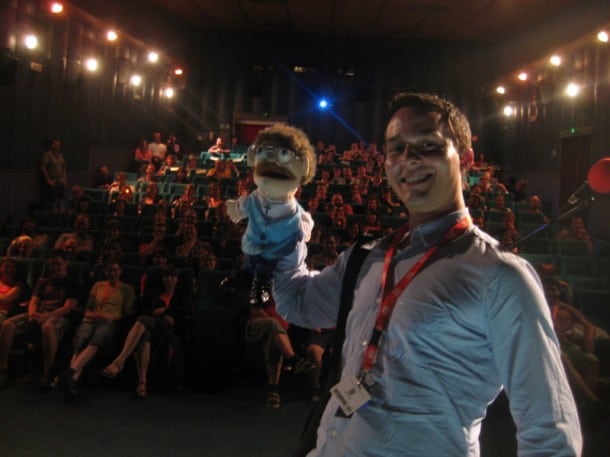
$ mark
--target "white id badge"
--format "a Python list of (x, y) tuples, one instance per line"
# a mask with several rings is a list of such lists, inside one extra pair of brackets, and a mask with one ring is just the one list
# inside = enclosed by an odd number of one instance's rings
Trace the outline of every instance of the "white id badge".
[(338, 400), (340, 408), (345, 415), (349, 416), (370, 400), (371, 396), (366, 389), (357, 379), (354, 375), (350, 375), (331, 388), (331, 394)]

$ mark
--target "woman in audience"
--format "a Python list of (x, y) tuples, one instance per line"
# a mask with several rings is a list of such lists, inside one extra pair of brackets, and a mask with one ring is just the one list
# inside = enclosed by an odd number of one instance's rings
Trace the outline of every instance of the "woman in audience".
[(130, 355), (135, 354), (138, 380), (135, 393), (136, 398), (147, 398), (147, 377), (151, 354), (151, 342), (160, 343), (169, 346), (171, 357), (170, 365), (171, 379), (174, 388), (181, 389), (184, 381), (184, 359), (179, 335), (184, 330), (184, 318), (189, 309), (188, 297), (182, 293), (185, 287), (178, 287), (179, 272), (172, 264), (163, 268), (162, 277), (162, 288), (144, 299), (146, 309), (145, 313), (139, 317), (129, 332), (122, 349), (118, 356), (104, 369), (103, 374), (110, 378), (114, 378), (123, 370), (125, 362)]
[(204, 249), (202, 242), (198, 240), (197, 228), (195, 224), (187, 223), (182, 224), (181, 237), (181, 243), (175, 248), (175, 255), (192, 259), (197, 259)]
[(368, 211), (366, 215), (366, 219), (363, 228), (363, 233), (375, 235), (379, 235), (382, 229), (381, 221), (378, 214), (374, 211)]
[(13, 240), (10, 244), (7, 250), (7, 256), (11, 257), (20, 258), (28, 258), (32, 257), (33, 247), (32, 238), (26, 235), (20, 235)]
[(23, 290), (23, 285), (14, 279), (16, 271), (16, 262), (10, 257), (6, 257), (0, 260), (0, 324), (4, 321), (13, 310), (21, 297)]
[(158, 186), (156, 182), (150, 182), (146, 187), (145, 192), (140, 201), (141, 205), (154, 205), (159, 203), (162, 198), (159, 194)]
[(169, 247), (167, 243), (166, 234), (166, 228), (165, 224), (158, 224), (154, 226), (152, 234), (152, 239), (148, 242), (142, 242), (138, 248), (138, 252), (140, 257), (144, 258), (151, 255), (155, 252), (161, 250), (166, 251)]
[(36, 222), (31, 218), (28, 217), (23, 219), (20, 225), (19, 230), (19, 235), (26, 235), (30, 237), (32, 241), (32, 249), (43, 248), (48, 247), (49, 243), (49, 235), (45, 233), (40, 233), (37, 226)]

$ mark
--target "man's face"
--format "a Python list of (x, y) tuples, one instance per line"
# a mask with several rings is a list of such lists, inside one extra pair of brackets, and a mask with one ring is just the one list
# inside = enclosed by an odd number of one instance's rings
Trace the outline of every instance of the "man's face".
[(301, 157), (294, 151), (276, 144), (270, 143), (264, 143), (257, 146), (254, 155), (254, 180), (257, 185), (265, 194), (271, 198), (283, 198), (294, 195), (301, 183), (308, 170), (308, 162), (305, 157)]
[(114, 263), (107, 265), (104, 271), (109, 282), (114, 283), (118, 282), (122, 272), (121, 266), (115, 263)]
[(79, 233), (84, 233), (88, 231), (89, 227), (89, 220), (85, 217), (78, 217), (75, 222), (75, 231)]
[(67, 274), (67, 264), (66, 260), (61, 257), (53, 257), (48, 260), (48, 265), (51, 278), (56, 278), (65, 277)]
[(387, 153), (385, 165), (388, 182), (398, 197), (412, 213), (433, 213), (445, 214), (463, 207), (460, 156), (451, 139), (446, 136), (445, 127), (441, 122), (441, 116), (438, 112), (426, 111), (413, 107), (403, 107), (392, 116), (386, 129), (386, 136)]

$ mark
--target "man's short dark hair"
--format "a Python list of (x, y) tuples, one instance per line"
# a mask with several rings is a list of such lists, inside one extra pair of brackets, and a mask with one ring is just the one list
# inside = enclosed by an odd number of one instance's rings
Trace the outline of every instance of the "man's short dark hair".
[(400, 109), (404, 107), (418, 107), (428, 111), (438, 112), (441, 116), (441, 120), (447, 127), (449, 135), (459, 152), (471, 148), (471, 131), (469, 123), (465, 115), (451, 102), (434, 94), (407, 92), (402, 92), (395, 95), (389, 106), (389, 119)]
[(173, 265), (169, 264), (164, 267), (162, 271), (162, 276), (165, 277), (170, 276), (174, 276), (178, 277), (179, 276), (179, 272), (177, 268)]

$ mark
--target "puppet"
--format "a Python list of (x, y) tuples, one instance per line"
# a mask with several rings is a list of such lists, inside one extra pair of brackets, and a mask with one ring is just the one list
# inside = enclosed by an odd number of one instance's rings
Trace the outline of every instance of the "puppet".
[(302, 208), (295, 198), (295, 194), (300, 186), (311, 181), (315, 174), (315, 153), (305, 133), (298, 129), (284, 124), (276, 124), (259, 132), (254, 143), (248, 150), (247, 157), (248, 165), (253, 166), (253, 177), (257, 188), (247, 196), (243, 196), (236, 200), (227, 200), (227, 212), (234, 222), (248, 218), (247, 228), (242, 238), (242, 250), (245, 255), (245, 267), (254, 275), (250, 293), (250, 306), (264, 306), (271, 299), (271, 276), (278, 259), (293, 252), (298, 244), (309, 240), (313, 226), (311, 215)]

